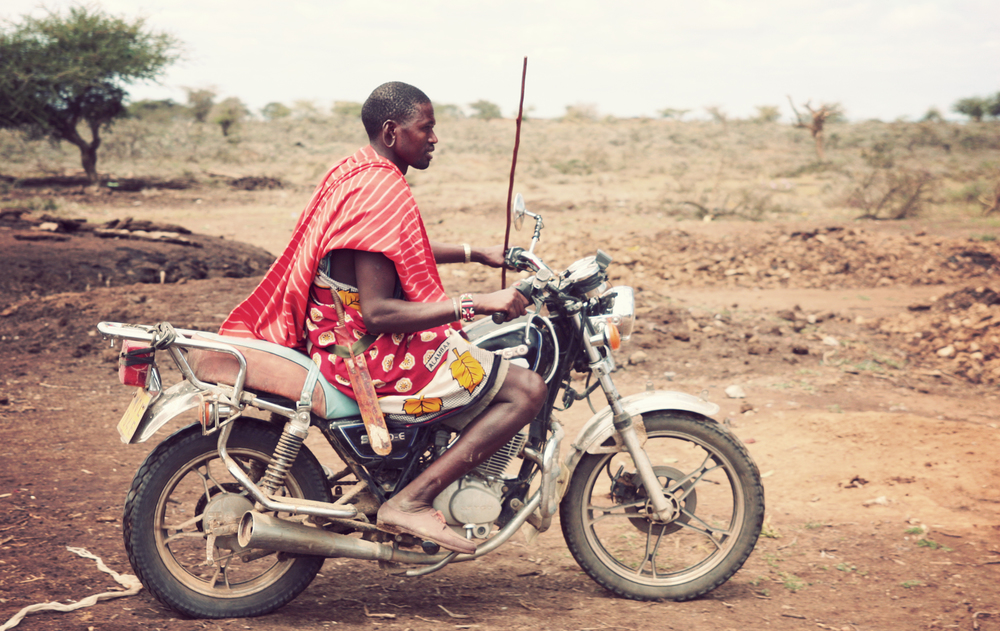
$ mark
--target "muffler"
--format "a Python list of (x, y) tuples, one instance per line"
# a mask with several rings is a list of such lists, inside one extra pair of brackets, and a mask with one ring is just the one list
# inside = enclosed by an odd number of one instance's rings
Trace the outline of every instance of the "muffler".
[(326, 531), (299, 523), (283, 520), (272, 515), (250, 510), (241, 517), (237, 535), (239, 545), (244, 548), (254, 548), (295, 554), (319, 556), (329, 558), (346, 558), (426, 565), (438, 563), (445, 558), (446, 554), (429, 555), (425, 553), (397, 549), (392, 546)]

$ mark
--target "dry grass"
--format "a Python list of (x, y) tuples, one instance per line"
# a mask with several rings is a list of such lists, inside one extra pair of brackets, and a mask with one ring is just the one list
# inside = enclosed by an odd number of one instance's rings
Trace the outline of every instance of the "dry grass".
[[(872, 179), (873, 169), (891, 178), (915, 172), (926, 173), (934, 186), (908, 214), (918, 213), (927, 220), (972, 220), (985, 229), (996, 227), (996, 219), (982, 219), (982, 193), (994, 190), (1000, 178), (1000, 123), (842, 123), (827, 126), (827, 163), (816, 163), (812, 140), (807, 133), (782, 124), (730, 121), (726, 124), (645, 119), (580, 121), (527, 120), (523, 126), (516, 185), (536, 209), (553, 211), (572, 208), (671, 218), (734, 218), (750, 220), (786, 220), (800, 218), (851, 220), (867, 213), (856, 192)], [(324, 119), (286, 119), (245, 122), (225, 139), (217, 126), (181, 120), (163, 123), (124, 119), (106, 134), (98, 169), (116, 177), (151, 177), (212, 182), (249, 175), (278, 178), (291, 187), (311, 188), (332, 162), (366, 142), (359, 120), (330, 116)], [(437, 127), (441, 139), (433, 168), (409, 176), (425, 211), (500, 210), (504, 205), (513, 139), (513, 121), (442, 118)], [(1, 172), (8, 176), (73, 173), (80, 169), (75, 148), (26, 139), (16, 132), (0, 131)], [(874, 166), (870, 157), (876, 149), (886, 161)]]

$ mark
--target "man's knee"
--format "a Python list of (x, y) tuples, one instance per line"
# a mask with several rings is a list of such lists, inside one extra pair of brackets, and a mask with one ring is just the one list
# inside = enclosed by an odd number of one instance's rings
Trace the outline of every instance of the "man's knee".
[(519, 369), (516, 374), (516, 380), (515, 384), (516, 394), (516, 399), (526, 407), (532, 407), (536, 409), (544, 402), (547, 392), (547, 387), (541, 375), (532, 371), (525, 369)]

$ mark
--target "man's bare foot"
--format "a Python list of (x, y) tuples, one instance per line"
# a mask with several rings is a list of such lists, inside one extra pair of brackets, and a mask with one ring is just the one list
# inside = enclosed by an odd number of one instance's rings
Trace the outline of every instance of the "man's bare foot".
[(398, 509), (387, 502), (380, 507), (377, 517), (377, 526), (380, 530), (393, 534), (410, 534), (419, 538), (433, 542), (448, 550), (468, 554), (474, 554), (477, 548), (474, 542), (458, 535), (448, 527), (441, 513), (429, 506), (419, 508), (411, 512), (405, 512)]

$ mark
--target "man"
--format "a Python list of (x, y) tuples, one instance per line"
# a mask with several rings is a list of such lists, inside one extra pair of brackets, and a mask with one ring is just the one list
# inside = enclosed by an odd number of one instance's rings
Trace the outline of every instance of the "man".
[(389, 425), (441, 422), (462, 430), (459, 439), (412, 482), (389, 499), (378, 512), (378, 528), (391, 533), (408, 533), (455, 551), (474, 554), (475, 543), (454, 533), (431, 504), (440, 491), (485, 460), (534, 418), (545, 399), (546, 387), (540, 376), (470, 345), (461, 334), (459, 320), (470, 320), (477, 314), (505, 312), (510, 320), (525, 314), (528, 301), (513, 288), (486, 294), (462, 294), (461, 298), (446, 296), (435, 265), (475, 261), (495, 268), (503, 265), (503, 247), (475, 248), (430, 242), (416, 204), (404, 178), (408, 168), (427, 169), (437, 141), (432, 103), (422, 91), (402, 82), (390, 82), (376, 88), (364, 104), (361, 116), (371, 144), (338, 163), (326, 176), (300, 218), (288, 246), (250, 297), (237, 306), (221, 328), (221, 334), (249, 336), (305, 350), (320, 367), (324, 376), (346, 394), (352, 395), (345, 364), (338, 354), (332, 330), (338, 323), (337, 301), (343, 305), (346, 328), (363, 350), (381, 406)]

